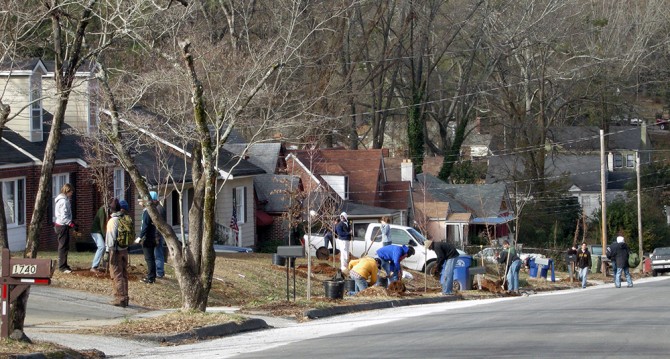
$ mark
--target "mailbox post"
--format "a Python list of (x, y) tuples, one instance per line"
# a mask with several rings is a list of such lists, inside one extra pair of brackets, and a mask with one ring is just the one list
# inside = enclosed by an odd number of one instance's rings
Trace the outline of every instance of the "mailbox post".
[[(305, 251), (303, 246), (277, 246), (277, 254), (286, 258), (286, 280), (287, 302), (289, 299), (289, 268), (293, 258), (293, 264), (296, 257), (305, 257)], [(295, 267), (294, 263), (293, 270), (293, 296), (294, 302), (296, 295), (296, 286)]]
[(575, 270), (576, 254), (573, 254), (569, 252), (566, 255), (566, 261), (568, 264), (568, 269), (570, 280), (571, 284), (572, 283), (575, 276)]
[(52, 260), (48, 259), (11, 258), (9, 250), (3, 247), (1, 257), (0, 279), (1, 291), (1, 316), (0, 337), (5, 338), (9, 338), (9, 308), (12, 301), (19, 296), (31, 285), (49, 285), (55, 268)]

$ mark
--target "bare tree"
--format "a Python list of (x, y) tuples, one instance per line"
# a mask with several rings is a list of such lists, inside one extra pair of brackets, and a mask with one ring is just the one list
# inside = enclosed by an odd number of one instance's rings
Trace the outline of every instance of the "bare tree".
[[(331, 30), (332, 20), (344, 11), (337, 6), (327, 9), (314, 7), (317, 3), (287, 0), (280, 5), (266, 6), (273, 11), (246, 13), (235, 8), (234, 2), (226, 2), (226, 13), (245, 14), (244, 25), (231, 49), (230, 43), (205, 35), (214, 29), (195, 28), (188, 31), (185, 26), (199, 18), (198, 7), (173, 8), (151, 24), (156, 25), (132, 36), (147, 49), (146, 54), (154, 60), (143, 73), (157, 73), (152, 77), (137, 75), (133, 81), (142, 85), (122, 84), (113, 74), (121, 72), (112, 68), (107, 71), (101, 66), (100, 78), (110, 107), (108, 113), (111, 125), (107, 134), (115, 155), (129, 174), (141, 197), (148, 198), (148, 186), (128, 150), (128, 141), (134, 142), (134, 133), (141, 133), (140, 137), (158, 133), (162, 139), (176, 144), (172, 154), (180, 157), (189, 170), (194, 194), (193, 202), (188, 211), (188, 242), (178, 240), (174, 231), (151, 205), (147, 210), (166, 240), (181, 290), (183, 309), (205, 310), (210, 289), (215, 257), (213, 247), (216, 225), (215, 205), (220, 191), (229, 179), (221, 176), (221, 166), (235, 166), (243, 157), (238, 157), (229, 164), (220, 162), (219, 152), (234, 128), (251, 135), (249, 143), (253, 143), (265, 133), (281, 128), (285, 129), (295, 122), (295, 128), (305, 128), (310, 119), (308, 112), (320, 98), (308, 96), (299, 90), (304, 87), (302, 71), (312, 61), (306, 48), (315, 33)], [(147, 102), (161, 106), (166, 118), (160, 127), (146, 128), (128, 118), (134, 104)], [(157, 29), (161, 29), (161, 41), (151, 42)], [(100, 56), (101, 65), (111, 61), (104, 56)], [(175, 100), (165, 103), (165, 94), (169, 94)], [(176, 185), (182, 185), (187, 181), (179, 181)]]

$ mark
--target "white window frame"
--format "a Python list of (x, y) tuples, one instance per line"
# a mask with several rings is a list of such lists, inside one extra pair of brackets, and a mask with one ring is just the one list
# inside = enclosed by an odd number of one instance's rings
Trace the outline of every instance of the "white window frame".
[(626, 154), (626, 167), (631, 168), (633, 168), (635, 165), (635, 155), (633, 154)]
[(613, 160), (614, 162), (614, 168), (622, 168), (623, 166), (623, 159), (624, 159), (623, 155), (619, 153), (615, 153), (614, 156)]
[(30, 127), (31, 131), (42, 131), (43, 115), (43, 110), (41, 96), (42, 98), (42, 79), (39, 73), (35, 73), (31, 78), (30, 84), (31, 88), (30, 91)]
[[(12, 228), (25, 225), (26, 217), (25, 203), (26, 197), (25, 189), (26, 183), (25, 177), (21, 177), (17, 178), (4, 179), (0, 181), (0, 189), (3, 194), (3, 204), (5, 211), (5, 215), (7, 228)], [(12, 203), (8, 203), (10, 197), (8, 192), (6, 191), (7, 185), (11, 186), (12, 194)], [(9, 217), (11, 214), (13, 218)]]
[(99, 120), (98, 107), (98, 97), (96, 94), (98, 90), (98, 86), (96, 81), (89, 81), (88, 87), (88, 91), (87, 118), (89, 133), (93, 133), (98, 127)]
[(234, 195), (233, 200), (236, 207), (237, 215), (237, 223), (238, 225), (246, 223), (246, 215), (245, 208), (246, 210), (245, 186), (235, 187), (233, 195)]
[(54, 210), (52, 216), (52, 221), (56, 221), (55, 214), (55, 209), (56, 207), (55, 202), (56, 198), (60, 193), (60, 191), (63, 185), (70, 182), (70, 173), (61, 173), (52, 175), (52, 207)]
[(113, 183), (114, 189), (113, 187), (114, 198), (120, 200), (125, 199), (125, 171), (120, 167), (115, 167), (113, 171)]

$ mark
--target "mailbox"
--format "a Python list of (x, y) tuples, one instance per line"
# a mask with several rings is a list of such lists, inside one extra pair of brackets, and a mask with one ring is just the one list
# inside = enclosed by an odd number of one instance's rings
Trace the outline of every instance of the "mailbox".
[(284, 257), (303, 257), (305, 256), (304, 252), (304, 248), (301, 246), (278, 246), (277, 249), (277, 254)]
[(29, 285), (49, 285), (51, 277), (56, 267), (51, 259), (11, 258), (9, 250), (3, 247), (2, 252), (0, 265), (1, 306), (1, 314), (0, 337), (8, 338), (9, 334), (9, 311), (10, 303), (17, 298), (27, 289)]
[(8, 271), (8, 275), (5, 275), (4, 269), (2, 275), (16, 278), (50, 278), (53, 274), (55, 267), (52, 260), (48, 259), (36, 259), (16, 258), (10, 260)]
[[(286, 278), (287, 298), (287, 302), (289, 299), (289, 267), (291, 263), (291, 258), (301, 257), (305, 257), (305, 251), (303, 246), (277, 246), (277, 255), (290, 259), (286, 263)], [(293, 296), (295, 302), (295, 289), (296, 285), (295, 274), (295, 266), (293, 266)]]

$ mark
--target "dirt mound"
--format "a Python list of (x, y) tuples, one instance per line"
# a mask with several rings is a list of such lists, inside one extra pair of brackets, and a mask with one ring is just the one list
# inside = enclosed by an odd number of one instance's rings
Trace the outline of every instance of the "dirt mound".
[(391, 283), (388, 287), (388, 291), (394, 293), (404, 293), (407, 289), (405, 284), (401, 281), (399, 280)]
[(387, 297), (389, 296), (389, 292), (385, 288), (378, 286), (373, 286), (365, 289), (357, 293), (357, 296), (372, 297)]
[(485, 277), (483, 277), (482, 279), (481, 277), (481, 282), (482, 290), (487, 291), (493, 293), (502, 293), (504, 292), (502, 280), (495, 280), (495, 281)]

